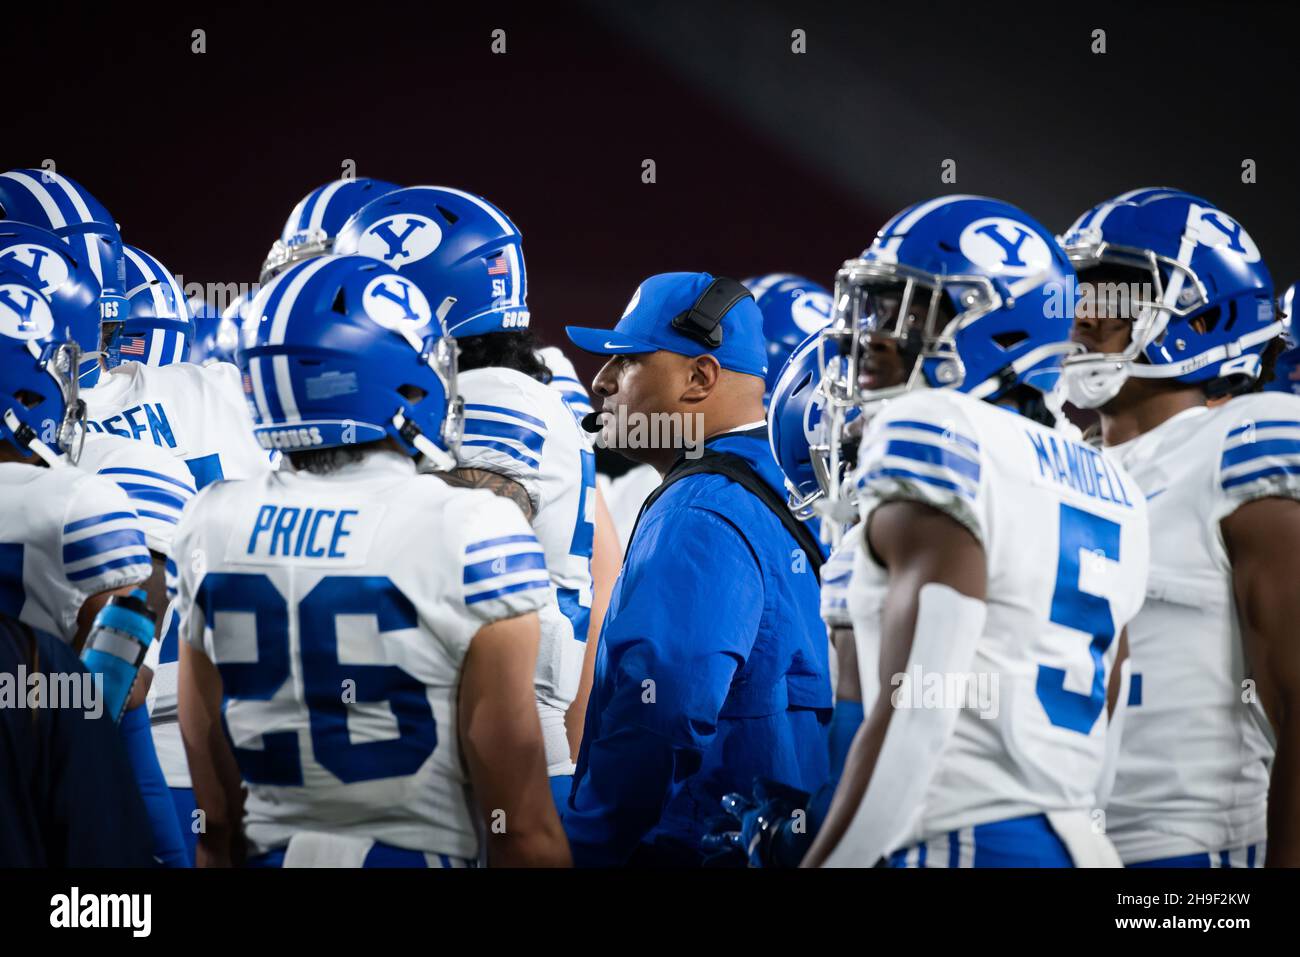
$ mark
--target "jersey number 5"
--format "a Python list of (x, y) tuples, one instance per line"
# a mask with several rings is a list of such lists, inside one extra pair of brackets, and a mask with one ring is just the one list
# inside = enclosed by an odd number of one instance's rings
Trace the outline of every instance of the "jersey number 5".
[[(326, 576), (297, 604), (297, 618), (303, 692), (309, 714), (312, 751), (317, 762), (344, 783), (413, 775), (437, 747), (436, 727), (425, 685), (397, 666), (339, 662), (337, 616), (374, 616), (380, 633), (416, 628), (418, 621), (414, 607), (386, 576)], [(197, 597), (210, 627), (217, 613), (242, 612), (254, 615), (257, 661), (218, 663), (225, 700), (270, 701), (291, 676), (288, 603), (268, 577), (262, 574), (210, 573), (204, 578)], [(292, 786), (304, 783), (297, 731), (271, 731), (262, 735), (262, 749), (234, 748), (244, 778), (258, 784)], [(349, 704), (386, 701), (398, 725), (399, 737), (353, 743), (348, 723)]]
[(1106, 702), (1104, 654), (1115, 637), (1115, 627), (1109, 600), (1103, 596), (1082, 591), (1080, 587), (1081, 552), (1092, 552), (1112, 561), (1119, 561), (1121, 525), (1091, 513), (1062, 503), (1060, 507), (1059, 554), (1056, 580), (1049, 619), (1054, 623), (1091, 636), (1090, 653), (1095, 667), (1089, 693), (1072, 692), (1064, 687), (1066, 671), (1045, 665), (1039, 665), (1036, 686), (1037, 694), (1051, 723), (1084, 734), (1089, 734)]

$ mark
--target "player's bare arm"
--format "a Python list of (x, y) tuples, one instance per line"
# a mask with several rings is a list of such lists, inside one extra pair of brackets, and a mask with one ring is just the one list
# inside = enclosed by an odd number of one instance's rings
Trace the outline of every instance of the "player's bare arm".
[(577, 692), (567, 711), (565, 720), (572, 758), (576, 761), (582, 737), (587, 705), (591, 691), (600, 632), (613, 588), (621, 567), (621, 549), (612, 517), (598, 488), (596, 492), (595, 527), (591, 565), (593, 592), (591, 613), (581, 675)]
[(1300, 866), (1300, 643), (1296, 639), (1296, 622), (1300, 620), (1300, 589), (1296, 588), (1293, 560), (1300, 551), (1300, 502), (1279, 498), (1267, 498), (1244, 504), (1220, 523), (1232, 565), (1234, 588), (1248, 670), (1277, 741), (1268, 797), (1268, 836), (1266, 866)]
[(531, 866), (570, 866), (570, 851), (548, 786), (545, 750), (532, 686), (540, 631), (535, 612), (486, 625), (477, 632), (466, 655), (460, 686), (460, 737), (473, 789), (486, 827), (489, 865), (508, 867)]
[(1114, 718), (1119, 701), (1119, 697), (1123, 681), (1123, 666), (1129, 658), (1129, 646), (1127, 634), (1127, 627), (1120, 632), (1116, 658), (1110, 675), (1108, 679), (1107, 696), (1107, 712), (1109, 718)]
[(836, 656), (838, 669), (835, 692), (837, 700), (862, 702), (862, 691), (853, 629), (849, 627), (836, 627), (830, 630), (830, 640)]
[(446, 483), (456, 487), (476, 489), (486, 489), (515, 503), (530, 523), (535, 516), (535, 511), (527, 492), (521, 484), (501, 474), (478, 468), (458, 468), (450, 471), (434, 473)]
[(889, 570), (889, 587), (882, 613), (881, 631), (880, 678), (882, 691), (853, 741), (840, 784), (823, 827), (803, 864), (808, 867), (821, 866), (843, 837), (865, 795), (893, 713), (890, 695), (883, 692), (891, 686), (891, 676), (906, 671), (917, 623), (921, 589), (930, 583), (945, 585), (963, 595), (983, 602), (986, 585), (985, 550), (967, 528), (942, 512), (921, 503), (900, 501), (883, 504), (872, 513), (864, 546)]
[(221, 724), (222, 684), (218, 670), (205, 654), (183, 641), (179, 643), (178, 706), (179, 720), (192, 780), (196, 807), (203, 811), (204, 829), (199, 835), (194, 864), (200, 867), (229, 867), (242, 863), (241, 823), (243, 802), (239, 771)]

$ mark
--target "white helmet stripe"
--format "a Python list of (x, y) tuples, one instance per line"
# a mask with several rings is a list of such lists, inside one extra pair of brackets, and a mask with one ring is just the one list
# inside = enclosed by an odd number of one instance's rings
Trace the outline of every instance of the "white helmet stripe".
[(298, 272), (280, 297), (271, 325), (270, 332), (266, 341), (268, 345), (282, 345), (289, 316), (297, 297), (306, 283), (322, 268), (332, 261), (333, 257), (323, 256), (309, 262)]
[[(293, 306), (306, 283), (321, 269), (331, 262), (334, 258), (324, 256), (306, 263), (294, 277), (278, 302), (267, 341), (268, 346), (283, 344), (287, 323)], [(271, 362), (277, 392), (286, 422), (295, 423), (301, 420), (294, 393), (287, 356), (275, 356)]]
[(41, 206), (49, 220), (52, 228), (57, 228), (67, 225), (66, 220), (54, 199), (41, 183), (24, 173), (17, 171), (10, 171), (0, 175), (4, 178), (11, 179), (26, 189)]
[(310, 231), (322, 229), (323, 218), (333, 197), (343, 186), (352, 181), (339, 179), (321, 188), (314, 205), (309, 221), (306, 228)]
[(163, 365), (163, 356), (167, 331), (163, 329), (154, 329), (149, 331), (149, 344), (147, 353), (143, 360), (145, 365), (156, 367)]
[[(10, 171), (0, 175), (17, 183), (27, 190), (40, 205), (47, 217), (52, 229), (58, 229), (68, 225), (67, 219), (61, 211), (55, 198), (44, 184), (20, 171)], [(83, 243), (86, 251), (87, 261), (97, 281), (103, 284), (104, 279), (98, 244), (93, 236), (81, 236), (78, 240)], [(60, 184), (73, 203), (74, 207), (82, 217), (84, 222), (90, 218), (88, 209), (78, 195), (56, 174), (51, 174), (55, 182)]]
[[(173, 315), (174, 311), (168, 305), (159, 280), (163, 279), (148, 258), (142, 256), (133, 248), (124, 246), (123, 250), (126, 256), (142, 274), (146, 282), (128, 291), (126, 295), (128, 300), (144, 288), (148, 288), (151, 294), (155, 315), (162, 316)], [(150, 360), (150, 365), (159, 364)]]
[(503, 230), (512, 235), (516, 234), (515, 230), (499, 211), (479, 197), (467, 192), (447, 187), (432, 187), (468, 200), (489, 214), (493, 219)]
[(297, 423), (302, 420), (295, 399), (288, 357), (283, 355), (273, 356), (272, 362), (277, 392), (284, 414), (284, 420), (288, 423)]
[(509, 263), (512, 286), (510, 292), (509, 304), (513, 306), (522, 306), (521, 285), (522, 279), (517, 247), (512, 244), (506, 247), (504, 251)]
[(919, 205), (901, 217), (887, 223), (882, 231), (892, 233), (905, 233), (921, 218), (934, 210), (954, 202), (980, 198), (969, 194), (956, 194), (937, 198)]
[(252, 386), (254, 402), (257, 407), (260, 418), (264, 421), (270, 421), (270, 412), (262, 377), (263, 357), (255, 357), (248, 361), (250, 382)]

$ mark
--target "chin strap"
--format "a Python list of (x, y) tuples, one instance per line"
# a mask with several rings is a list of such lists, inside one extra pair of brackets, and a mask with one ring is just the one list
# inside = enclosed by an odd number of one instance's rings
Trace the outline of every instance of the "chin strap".
[(3, 421), (12, 434), (19, 445), (33, 453), (41, 459), (51, 468), (67, 466), (67, 460), (48, 447), (27, 424), (21, 422), (12, 409), (6, 409), (3, 415)]
[(456, 458), (439, 447), (422, 433), (414, 423), (408, 420), (400, 411), (394, 415), (392, 422), (403, 440), (413, 447), (431, 463), (436, 470), (446, 471), (456, 467)]

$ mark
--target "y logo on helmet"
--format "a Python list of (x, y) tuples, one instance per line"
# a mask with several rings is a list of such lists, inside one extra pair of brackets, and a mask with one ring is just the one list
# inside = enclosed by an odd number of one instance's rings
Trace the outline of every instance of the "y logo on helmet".
[(68, 280), (69, 272), (66, 261), (52, 249), (38, 244), (15, 244), (0, 250), (0, 267), (13, 264), (39, 278), (41, 291), (47, 293), (59, 288)]
[(426, 257), (437, 249), (442, 240), (442, 230), (434, 220), (424, 216), (413, 214), (396, 214), (381, 219), (364, 232), (358, 244), (358, 253), (381, 260), (395, 268), (401, 268)]
[(963, 230), (959, 240), (960, 250), (965, 257), (977, 266), (996, 274), (1017, 277), (1029, 276), (1041, 272), (1050, 265), (1052, 258), (1051, 251), (1043, 238), (1023, 224), (1007, 217), (986, 217), (971, 223)]
[(428, 325), (432, 318), (432, 311), (424, 294), (406, 277), (388, 275), (374, 278), (366, 287), (362, 295), (363, 309), (381, 327), (396, 331), (417, 331)]
[(1223, 247), (1240, 255), (1248, 263), (1258, 262), (1261, 257), (1259, 249), (1240, 224), (1219, 210), (1201, 210), (1199, 227), (1196, 231), (1198, 243), (1212, 247)]
[(54, 319), (48, 304), (39, 294), (17, 283), (0, 284), (0, 334), (24, 340), (48, 336), (54, 328)]
[(832, 299), (829, 295), (819, 292), (801, 292), (791, 305), (791, 318), (799, 329), (807, 335), (824, 328), (831, 320)]
[(806, 405), (803, 418), (803, 430), (806, 441), (810, 444), (819, 444), (821, 437), (818, 433), (818, 427), (820, 426), (823, 415), (825, 398), (818, 392)]

